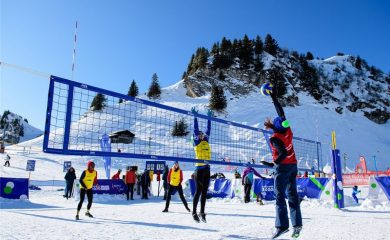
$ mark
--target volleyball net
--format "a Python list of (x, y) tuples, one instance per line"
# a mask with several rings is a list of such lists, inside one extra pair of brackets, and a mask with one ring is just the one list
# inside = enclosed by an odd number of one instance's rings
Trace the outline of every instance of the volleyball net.
[[(245, 166), (249, 164), (254, 167), (264, 168), (260, 161), (272, 161), (272, 156), (269, 144), (269, 139), (272, 133), (259, 128), (200, 114), (194, 114), (190, 111), (177, 108), (95, 87), (57, 77), (51, 76), (50, 81), (43, 148), (44, 152), (50, 153), (72, 155), (144, 159), (189, 162), (206, 162), (212, 165), (239, 166)], [(294, 137), (294, 146), (299, 165), (300, 170), (319, 171), (321, 164), (321, 143), (303, 138)], [(211, 151), (211, 161), (196, 160), (193, 144), (194, 118), (198, 118), (199, 130), (206, 132), (207, 120), (211, 121), (209, 140)]]

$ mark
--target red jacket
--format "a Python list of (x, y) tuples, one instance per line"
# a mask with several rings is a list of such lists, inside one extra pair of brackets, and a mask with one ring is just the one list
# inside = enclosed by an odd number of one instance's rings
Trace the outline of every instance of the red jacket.
[(118, 172), (112, 176), (112, 179), (115, 180), (119, 180), (120, 178), (120, 173)]
[(135, 184), (136, 180), (136, 176), (135, 171), (128, 171), (126, 172), (126, 176), (125, 178), (126, 184)]
[[(275, 132), (272, 136), (272, 138), (276, 138), (280, 139), (283, 143), (286, 149), (287, 153), (287, 157), (281, 161), (281, 164), (297, 164), (297, 162), (295, 152), (293, 146), (292, 139), (293, 141), (293, 134), (291, 130), (291, 128), (288, 128), (285, 133), (281, 133)], [(273, 159), (275, 160), (278, 156), (279, 154), (276, 148), (271, 144)]]

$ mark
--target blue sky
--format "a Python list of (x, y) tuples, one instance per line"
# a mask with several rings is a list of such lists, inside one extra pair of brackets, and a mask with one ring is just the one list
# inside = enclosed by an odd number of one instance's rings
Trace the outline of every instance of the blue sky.
[[(66, 78), (71, 78), (71, 69), (75, 20), (79, 22), (76, 62), (74, 80), (115, 91), (126, 93), (132, 79), (136, 80), (142, 93), (148, 88), (153, 72), (157, 73), (162, 86), (168, 86), (179, 80), (196, 48), (202, 46), (209, 47), (224, 36), (231, 38), (239, 38), (246, 34), (253, 39), (257, 35), (264, 37), (268, 33), (278, 40), (280, 46), (302, 52), (311, 51), (315, 56), (330, 57), (339, 52), (360, 56), (387, 73), (390, 69), (390, 1), (365, 1), (347, 0), (308, 1), (212, 0), (182, 1), (184, 0), (154, 1), (141, 0), (123, 1), (35, 1), (1, 0), (1, 10), (0, 55), (1, 61), (12, 63)], [(29, 119), (30, 123), (42, 129), (44, 125), (48, 80), (8, 68), (1, 68), (0, 112), (8, 109)]]

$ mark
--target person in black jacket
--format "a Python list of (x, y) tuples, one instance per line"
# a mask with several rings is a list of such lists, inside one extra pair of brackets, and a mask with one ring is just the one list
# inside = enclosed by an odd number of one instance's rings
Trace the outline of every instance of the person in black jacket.
[(142, 196), (142, 199), (148, 199), (148, 190), (150, 186), (151, 181), (150, 180), (149, 170), (145, 170), (141, 177)]
[(70, 196), (71, 198), (73, 187), (74, 181), (76, 178), (75, 169), (72, 167), (70, 167), (67, 172), (64, 178), (66, 181), (66, 189), (64, 197), (68, 199)]
[(168, 177), (169, 169), (167, 165), (165, 165), (164, 171), (162, 177), (163, 181), (164, 195), (163, 200), (166, 200), (168, 192), (169, 186), (168, 181)]

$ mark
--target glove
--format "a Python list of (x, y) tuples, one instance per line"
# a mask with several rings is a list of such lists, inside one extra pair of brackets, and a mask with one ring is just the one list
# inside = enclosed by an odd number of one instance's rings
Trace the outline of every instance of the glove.
[(213, 111), (209, 109), (207, 112), (207, 116), (210, 117), (214, 116), (213, 115)]
[(198, 112), (194, 106), (193, 108), (192, 106), (191, 111), (193, 114), (197, 114)]
[(262, 164), (270, 167), (275, 167), (273, 166), (276, 164), (272, 163), (265, 161), (261, 161)]

